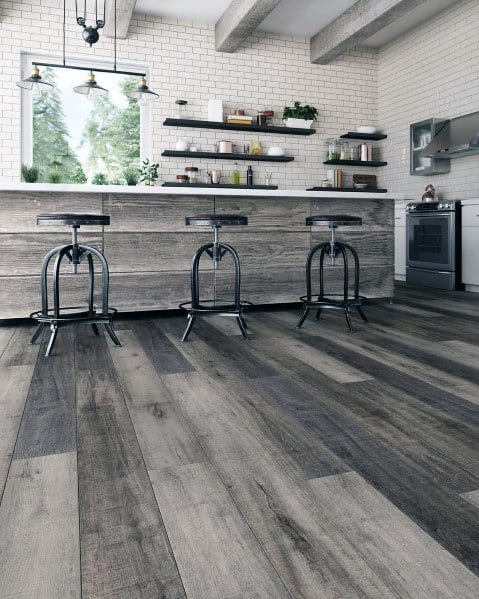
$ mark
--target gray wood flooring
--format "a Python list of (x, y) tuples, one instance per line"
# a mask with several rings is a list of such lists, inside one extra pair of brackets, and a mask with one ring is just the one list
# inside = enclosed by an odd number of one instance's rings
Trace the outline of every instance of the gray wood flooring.
[(52, 358), (44, 358), (40, 347), (27, 345), (32, 326), (0, 326), (0, 599), (280, 599), (285, 598), (334, 599), (479, 599), (479, 295), (397, 287), (395, 304), (376, 304), (365, 307), (371, 324), (355, 321), (356, 334), (348, 335), (342, 315), (324, 312), (319, 321), (309, 318), (301, 331), (295, 331), (298, 310), (251, 312), (247, 317), (252, 339), (246, 343), (230, 319), (211, 318), (197, 321), (187, 344), (180, 341), (186, 319), (176, 316), (117, 320), (116, 329), (124, 347), (118, 348), (88, 328), (61, 329)]

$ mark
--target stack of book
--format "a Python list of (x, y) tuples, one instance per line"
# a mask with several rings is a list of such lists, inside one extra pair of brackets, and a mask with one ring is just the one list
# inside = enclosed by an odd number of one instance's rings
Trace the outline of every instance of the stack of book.
[(252, 123), (253, 117), (251, 116), (239, 115), (228, 115), (227, 119), (227, 123), (232, 124), (251, 125)]

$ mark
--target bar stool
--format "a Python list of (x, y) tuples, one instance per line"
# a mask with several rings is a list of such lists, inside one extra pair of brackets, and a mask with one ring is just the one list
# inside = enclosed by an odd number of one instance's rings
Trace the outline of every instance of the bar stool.
[[(349, 331), (354, 332), (350, 316), (350, 308), (355, 307), (364, 322), (368, 321), (361, 307), (368, 299), (359, 295), (360, 266), (357, 252), (353, 247), (345, 243), (336, 241), (336, 229), (341, 226), (362, 226), (362, 218), (345, 215), (319, 215), (306, 218), (306, 226), (328, 226), (331, 232), (331, 237), (330, 241), (317, 244), (309, 252), (306, 265), (306, 277), (307, 295), (300, 298), (304, 307), (297, 328), (301, 328), (311, 308), (317, 310), (315, 319), (319, 319), (322, 309), (335, 309), (344, 311)], [(341, 255), (343, 263), (343, 294), (326, 296), (324, 285), (324, 258), (327, 253), (333, 267), (336, 263), (336, 259)], [(319, 294), (316, 296), (312, 294), (312, 261), (317, 251), (320, 251), (319, 280)], [(349, 297), (348, 250), (354, 261), (354, 297)]]
[[(55, 226), (64, 225), (72, 228), (72, 239), (71, 244), (60, 246), (53, 249), (45, 256), (41, 269), (41, 287), (42, 309), (29, 315), (38, 322), (37, 328), (29, 343), (34, 344), (48, 323), (51, 333), (45, 356), (49, 356), (52, 350), (60, 327), (72, 324), (90, 324), (95, 334), (99, 336), (98, 325), (103, 324), (109, 336), (117, 346), (121, 346), (120, 342), (112, 329), (112, 318), (116, 310), (108, 307), (109, 279), (109, 269), (105, 258), (101, 252), (94, 248), (78, 243), (78, 229), (84, 225), (104, 226), (110, 224), (110, 217), (102, 214), (66, 213), (50, 213), (37, 215), (37, 226)], [(71, 264), (73, 273), (77, 273), (78, 265), (86, 259), (88, 264), (88, 310), (77, 311), (79, 307), (60, 307), (60, 266), (65, 257)], [(102, 303), (101, 310), (97, 311), (94, 305), (94, 269), (93, 256), (99, 260), (102, 272)], [(53, 279), (53, 308), (49, 308), (49, 302), (47, 282), (48, 267), (54, 256)]]
[[(219, 228), (227, 226), (243, 226), (248, 224), (248, 218), (240, 215), (218, 214), (206, 214), (186, 217), (185, 222), (187, 226), (200, 226), (212, 227), (214, 232), (214, 241), (199, 247), (193, 258), (191, 272), (191, 302), (183, 302), (179, 307), (188, 312), (188, 322), (182, 338), (183, 342), (187, 340), (197, 316), (217, 315), (235, 317), (244, 339), (249, 339), (246, 323), (243, 316), (244, 309), (252, 305), (251, 302), (241, 301), (240, 294), (241, 277), (239, 257), (235, 249), (230, 245), (219, 241)], [(228, 252), (234, 260), (235, 276), (234, 303), (224, 303), (216, 297), (216, 285), (213, 300), (200, 300), (199, 281), (199, 266), (202, 255), (207, 254), (213, 262), (214, 270), (218, 270), (220, 261)]]

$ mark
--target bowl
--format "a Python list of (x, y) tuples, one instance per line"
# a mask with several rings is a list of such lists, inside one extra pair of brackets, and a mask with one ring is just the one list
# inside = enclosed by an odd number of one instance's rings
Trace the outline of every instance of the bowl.
[(368, 188), (368, 184), (353, 183), (354, 188), (357, 189), (364, 189)]
[(267, 152), (268, 155), (271, 156), (282, 156), (285, 154), (285, 150), (283, 148), (279, 147), (270, 147)]
[(359, 133), (368, 134), (372, 134), (376, 133), (377, 129), (376, 127), (368, 126), (359, 126), (361, 127), (357, 127), (356, 131)]

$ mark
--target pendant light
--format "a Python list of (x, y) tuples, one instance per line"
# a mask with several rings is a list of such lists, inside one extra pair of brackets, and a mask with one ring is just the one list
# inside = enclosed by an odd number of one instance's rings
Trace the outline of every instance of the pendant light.
[(90, 71), (88, 79), (82, 84), (73, 88), (74, 92), (85, 95), (88, 99), (94, 101), (97, 97), (108, 94), (108, 90), (98, 85), (95, 79), (94, 71)]
[(32, 92), (33, 95), (38, 95), (45, 91), (50, 91), (53, 89), (53, 85), (45, 81), (41, 78), (39, 68), (35, 63), (32, 68), (32, 75), (16, 83), (17, 86), (21, 88)]
[(142, 76), (136, 89), (125, 93), (129, 97), (135, 99), (142, 105), (146, 105), (149, 101), (154, 100), (160, 96), (156, 93), (149, 89), (146, 80), (145, 76)]

